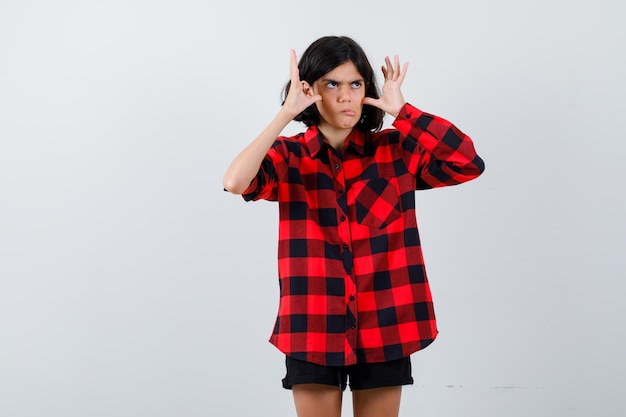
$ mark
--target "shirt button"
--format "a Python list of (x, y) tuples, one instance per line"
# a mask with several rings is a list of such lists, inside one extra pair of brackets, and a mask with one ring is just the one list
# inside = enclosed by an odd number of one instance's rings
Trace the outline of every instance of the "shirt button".
[(352, 272), (352, 270), (351, 269), (347, 269), (346, 272), (346, 273), (350, 275)]
[(356, 325), (353, 324), (351, 327), (351, 329), (356, 329)]
[(335, 169), (339, 169), (339, 167), (340, 167), (338, 163), (337, 162), (334, 166)]
[(343, 194), (344, 190), (343, 189), (339, 189), (338, 192), (339, 194)]
[(343, 221), (341, 222), (345, 221), (346, 217), (345, 219), (345, 216), (341, 216), (340, 221)]
[(343, 248), (347, 250), (348, 248), (349, 250), (349, 247), (346, 243), (345, 245), (344, 243)]
[(356, 298), (352, 295), (349, 297), (350, 301), (354, 301), (355, 299)]

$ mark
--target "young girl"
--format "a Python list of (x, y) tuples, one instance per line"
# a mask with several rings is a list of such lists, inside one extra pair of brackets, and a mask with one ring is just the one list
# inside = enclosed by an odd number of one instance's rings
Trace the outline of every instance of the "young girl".
[[(431, 295), (424, 266), (415, 213), (415, 190), (459, 184), (479, 176), (485, 168), (470, 139), (447, 120), (425, 113), (404, 101), (401, 88), (409, 64), (401, 66), (397, 55), (382, 66), (384, 81), (380, 95), (373, 70), (362, 48), (349, 37), (323, 37), (310, 44), (298, 64), (295, 52), (291, 50), (290, 81), (285, 88), (283, 105), (266, 129), (233, 160), (223, 179), (225, 190), (242, 195), (246, 201), (262, 199), (278, 201), (279, 215), (278, 267), (280, 290), (279, 312), (270, 342), (286, 355), (286, 374), (282, 386), (292, 390), (298, 417), (340, 417), (342, 396), (349, 378), (355, 417), (398, 416), (402, 385), (413, 384), (409, 355), (431, 344), (437, 333)], [(309, 129), (292, 137), (278, 136), (291, 120), (302, 121)], [(393, 129), (381, 130), (385, 112), (394, 118)]]

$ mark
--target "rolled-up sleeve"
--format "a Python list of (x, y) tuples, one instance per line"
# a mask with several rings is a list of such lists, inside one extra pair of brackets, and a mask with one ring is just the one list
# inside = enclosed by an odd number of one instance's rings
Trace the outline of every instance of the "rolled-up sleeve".
[(401, 134), (401, 145), (404, 152), (404, 160), (409, 171), (416, 176), (416, 189), (425, 189), (453, 185), (469, 181), (481, 175), (485, 167), (484, 162), (477, 153), (472, 140), (451, 123), (443, 118), (424, 112), (407, 103), (398, 115), (393, 124)]
[(278, 197), (278, 191), (279, 173), (285, 164), (285, 153), (280, 151), (285, 147), (280, 137), (274, 143), (264, 158), (257, 174), (253, 179), (248, 187), (242, 194), (245, 201), (253, 201), (260, 200), (277, 201)]

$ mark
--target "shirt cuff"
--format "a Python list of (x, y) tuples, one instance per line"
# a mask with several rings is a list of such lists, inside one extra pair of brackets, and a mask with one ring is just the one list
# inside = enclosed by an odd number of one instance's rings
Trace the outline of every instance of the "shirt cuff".
[(404, 104), (395, 120), (402, 119), (402, 120), (407, 119), (415, 119), (420, 117), (424, 112), (423, 112), (408, 102)]
[(415, 121), (425, 113), (407, 102), (401, 109), (394, 121), (393, 126), (397, 128), (401, 133), (408, 134), (415, 124)]
[(436, 118), (432, 115), (424, 112), (408, 103), (405, 103), (400, 112), (392, 124), (400, 133), (417, 141), (428, 151), (432, 151), (437, 145), (439, 141), (436, 136), (429, 132), (430, 123)]

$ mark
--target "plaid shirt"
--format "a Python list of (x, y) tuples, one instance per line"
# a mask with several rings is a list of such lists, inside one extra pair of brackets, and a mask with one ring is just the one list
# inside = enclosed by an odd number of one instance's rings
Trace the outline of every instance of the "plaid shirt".
[(471, 139), (447, 121), (406, 104), (393, 123), (394, 128), (375, 133), (352, 131), (343, 150), (339, 153), (326, 143), (316, 126), (293, 137), (279, 137), (268, 152), (257, 175), (243, 195), (246, 201), (262, 199), (279, 202), (278, 265), (280, 296), (278, 316), (270, 340), (279, 350), (294, 358), (328, 366), (345, 366), (357, 363), (390, 361), (404, 357), (429, 345), (436, 338), (437, 330), (431, 294), (426, 275), (415, 213), (415, 190), (452, 185), (471, 180), (482, 173), (485, 164), (476, 153)]

